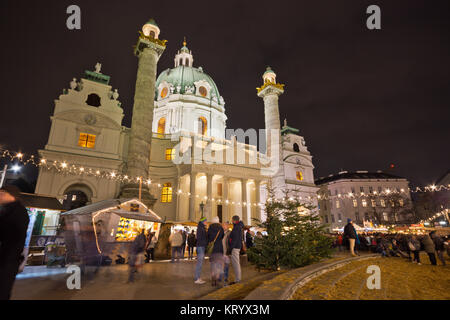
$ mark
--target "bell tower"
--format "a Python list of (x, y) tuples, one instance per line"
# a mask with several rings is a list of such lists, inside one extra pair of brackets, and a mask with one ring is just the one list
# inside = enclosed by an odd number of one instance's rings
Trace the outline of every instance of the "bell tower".
[[(126, 198), (139, 196), (139, 182), (137, 178), (148, 179), (152, 134), (152, 127), (154, 110), (155, 92), (155, 86), (157, 70), (157, 62), (164, 51), (166, 47), (166, 40), (159, 40), (160, 30), (155, 21), (151, 19), (142, 27), (138, 41), (134, 49), (134, 53), (138, 58), (138, 66), (135, 90), (131, 130), (129, 144), (126, 174), (136, 180), (123, 184), (120, 196)], [(141, 193), (143, 202), (152, 207), (156, 199), (150, 195), (148, 186), (142, 180), (142, 186)]]
[(270, 164), (271, 186), (274, 190), (277, 198), (284, 196), (281, 191), (285, 190), (285, 177), (283, 165), (281, 142), (280, 120), (278, 100), (280, 95), (284, 93), (284, 84), (280, 84), (276, 82), (276, 73), (268, 66), (262, 77), (263, 79), (263, 85), (259, 88), (257, 88), (257, 96), (263, 98), (264, 104), (265, 123), (266, 135), (266, 154), (270, 159), (271, 163)]

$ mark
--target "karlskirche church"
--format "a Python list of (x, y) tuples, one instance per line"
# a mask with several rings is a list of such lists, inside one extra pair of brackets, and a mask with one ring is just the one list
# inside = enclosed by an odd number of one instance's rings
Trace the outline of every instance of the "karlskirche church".
[[(261, 106), (254, 106), (256, 112), (265, 112), (266, 146), (265, 154), (260, 153), (254, 145), (233, 137), (226, 139), (226, 103), (213, 79), (200, 67), (195, 67), (194, 56), (185, 41), (174, 57), (174, 65), (157, 75), (158, 60), (166, 48), (166, 41), (159, 38), (160, 29), (152, 18), (143, 27), (134, 50), (138, 62), (131, 128), (121, 125), (124, 115), (118, 90), (110, 85), (111, 78), (103, 72), (98, 62), (94, 71), (86, 71), (81, 79), (74, 78), (55, 102), (48, 142), (39, 153), (44, 162), (77, 167), (78, 174), (64, 174), (64, 168), (40, 168), (36, 189), (36, 193), (56, 196), (67, 209), (108, 199), (139, 197), (161, 217), (173, 223), (195, 222), (203, 215), (210, 219), (216, 215), (223, 221), (230, 221), (233, 215), (239, 215), (246, 225), (254, 225), (252, 218), (264, 219), (263, 204), (268, 195), (267, 188), (268, 184), (282, 196), (285, 190), (292, 190), (302, 201), (317, 206), (316, 193), (318, 189), (314, 184), (312, 157), (299, 130), (288, 126), (286, 120), (281, 127), (279, 112), (279, 96), (284, 93), (284, 85), (277, 82), (275, 72), (269, 68), (264, 72), (261, 86), (256, 93), (262, 100)], [(267, 164), (254, 159), (276, 159), (276, 170), (266, 170)], [(275, 132), (278, 136), (270, 137), (270, 132)]]

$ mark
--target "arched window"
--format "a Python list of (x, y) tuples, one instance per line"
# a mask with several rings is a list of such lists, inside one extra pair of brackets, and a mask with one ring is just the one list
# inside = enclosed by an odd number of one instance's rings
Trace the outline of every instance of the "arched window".
[(163, 136), (165, 132), (165, 127), (166, 121), (164, 117), (163, 117), (159, 119), (158, 124), (157, 130), (158, 136), (159, 138), (163, 137)]
[(205, 135), (206, 135), (207, 131), (207, 122), (206, 118), (202, 117), (199, 117), (198, 120), (198, 134)]
[(96, 94), (92, 93), (94, 94), (89, 94), (87, 98), (86, 103), (87, 104), (91, 106), (98, 107), (101, 105), (101, 101), (100, 97)]
[(299, 152), (299, 145), (296, 143), (293, 144), (293, 149), (295, 152)]
[(164, 183), (162, 190), (161, 198), (161, 202), (166, 202), (164, 203), (171, 202), (172, 202), (172, 188), (171, 183), (167, 182), (169, 183)]
[(150, 31), (150, 34), (149, 34), (151, 38), (155, 38), (155, 32), (154, 31)]
[(183, 65), (182, 60), (180, 57), (179, 64), (180, 66)]

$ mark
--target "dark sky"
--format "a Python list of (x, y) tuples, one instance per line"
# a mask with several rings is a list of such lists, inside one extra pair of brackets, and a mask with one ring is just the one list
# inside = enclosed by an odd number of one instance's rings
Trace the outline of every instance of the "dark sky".
[[(288, 118), (289, 125), (300, 129), (312, 154), (317, 178), (341, 170), (385, 170), (392, 162), (396, 166), (393, 172), (407, 178), (414, 184), (424, 185), (433, 182), (449, 169), (450, 37), (450, 1), (360, 1), (184, 1), (52, 1), (1, 0), (0, 4), (1, 74), (1, 90), (0, 143), (10, 149), (33, 153), (46, 145), (54, 102), (75, 76), (78, 80), (86, 69), (93, 70), (97, 61), (102, 63), (102, 72), (111, 76), (111, 86), (118, 88), (125, 113), (124, 124), (130, 127), (137, 62), (131, 51), (142, 25), (151, 17), (155, 18), (161, 30), (160, 38), (168, 40), (167, 48), (158, 65), (159, 72), (173, 66), (173, 59), (185, 36), (194, 55), (194, 66), (201, 66), (215, 81), (226, 103), (227, 128), (264, 128), (264, 112), (262, 100), (256, 96), (256, 87), (261, 85), (261, 76), (268, 64), (276, 71), (278, 81), (286, 85), (286, 92), (280, 99), (280, 119)], [(366, 28), (366, 9), (371, 3), (381, 6), (382, 30), (371, 31)], [(81, 30), (70, 31), (66, 27), (66, 7), (74, 3), (81, 7)]]

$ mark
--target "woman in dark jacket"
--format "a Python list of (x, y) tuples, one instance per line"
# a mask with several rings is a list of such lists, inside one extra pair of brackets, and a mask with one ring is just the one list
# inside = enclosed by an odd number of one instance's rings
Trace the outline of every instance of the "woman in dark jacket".
[(207, 234), (208, 244), (212, 242), (214, 243), (212, 253), (210, 257), (211, 267), (211, 272), (212, 286), (217, 286), (217, 282), (220, 278), (224, 268), (224, 264), (223, 245), (222, 240), (224, 236), (224, 231), (222, 227), (219, 222), (220, 222), (218, 217), (214, 217), (210, 226), (209, 226)]

